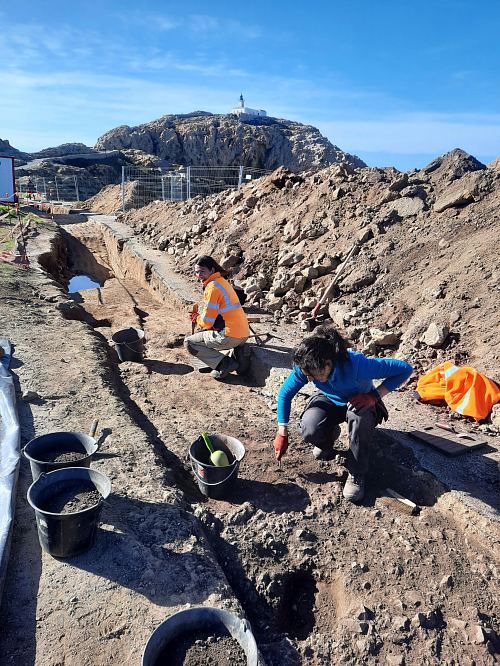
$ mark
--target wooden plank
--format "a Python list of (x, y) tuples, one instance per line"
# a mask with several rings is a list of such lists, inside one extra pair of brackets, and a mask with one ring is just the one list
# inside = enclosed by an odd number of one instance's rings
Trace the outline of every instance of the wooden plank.
[(409, 435), (430, 445), (444, 453), (450, 456), (456, 456), (478, 448), (487, 444), (486, 440), (465, 432), (457, 433), (449, 433), (443, 436), (443, 430), (434, 426), (428, 426), (421, 430), (416, 430), (408, 432)]
[(395, 499), (399, 503), (401, 508), (407, 513), (411, 515), (417, 515), (420, 511), (420, 507), (412, 501), (405, 497), (404, 497), (397, 492), (390, 488), (386, 488), (386, 493), (391, 497)]

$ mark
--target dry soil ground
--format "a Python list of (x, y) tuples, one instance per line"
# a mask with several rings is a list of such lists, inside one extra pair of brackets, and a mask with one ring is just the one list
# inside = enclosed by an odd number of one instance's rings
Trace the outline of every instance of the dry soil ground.
[[(113, 493), (106, 505), (95, 548), (71, 560), (56, 560), (40, 550), (33, 513), (25, 498), (30, 479), (29, 466), (22, 460), (13, 544), (0, 615), (1, 637), (0, 664), (50, 666), (138, 663), (147, 635), (166, 616), (189, 603), (221, 606), (246, 612), (266, 663), (276, 666), (303, 664), (494, 664), (499, 617), (498, 606), (498, 453), (494, 437), (488, 450), (463, 456), (458, 467), (474, 469), (484, 482), (467, 485), (467, 472), (456, 486), (447, 486), (419, 465), (418, 450), (409, 448), (393, 433), (435, 418), (430, 407), (416, 406), (407, 387), (389, 397), (391, 419), (374, 441), (373, 470), (366, 499), (360, 507), (346, 503), (340, 494), (345, 473), (341, 461), (317, 462), (296, 435), (281, 470), (275, 464), (271, 447), (275, 429), (274, 401), (283, 369), (272, 371), (266, 384), (237, 376), (221, 384), (200, 373), (179, 343), (189, 324), (186, 313), (175, 301), (161, 300), (125, 273), (115, 278), (99, 243), (91, 242), (96, 229), (67, 225), (66, 232), (85, 239), (110, 277), (99, 293), (85, 294), (82, 305), (93, 325), (76, 320), (82, 311), (74, 308), (61, 287), (33, 263), (31, 271), (0, 264), (1, 315), (5, 333), (16, 346), (12, 370), (17, 382), (23, 444), (36, 434), (67, 429), (86, 431), (93, 417), (100, 417), (102, 446), (94, 465), (112, 478)], [(188, 456), (189, 444), (204, 430), (236, 436), (248, 449), (234, 491), (226, 500), (204, 500), (193, 481)], [(32, 256), (52, 250), (52, 260), (44, 260), (61, 279), (69, 264), (77, 273), (79, 261), (74, 244), (65, 245), (58, 229), (46, 226), (30, 244)], [(133, 323), (143, 326), (146, 338), (144, 364), (119, 363), (108, 342), (112, 330)], [(421, 504), (420, 515), (410, 517), (384, 495), (388, 485)], [(290, 346), (301, 336), (296, 327), (276, 331)], [(20, 399), (23, 391), (34, 390), (40, 396), (28, 402)], [(64, 248), (72, 247), (74, 254), (66, 257)]]

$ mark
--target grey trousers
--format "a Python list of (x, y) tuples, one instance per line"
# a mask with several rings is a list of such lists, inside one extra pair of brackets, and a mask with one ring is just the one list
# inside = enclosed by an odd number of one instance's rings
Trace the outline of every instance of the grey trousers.
[(184, 346), (187, 351), (213, 369), (216, 369), (218, 365), (226, 356), (219, 351), (233, 349), (244, 343), (247, 339), (229, 337), (225, 336), (223, 331), (215, 331), (211, 329), (199, 332), (185, 338), (184, 341)]
[(323, 450), (331, 450), (334, 442), (340, 435), (340, 423), (347, 422), (349, 438), (349, 450), (347, 456), (347, 468), (352, 475), (365, 474), (368, 469), (372, 436), (379, 419), (376, 408), (370, 408), (359, 412), (335, 404), (320, 392), (316, 392), (310, 399), (301, 417), (300, 430), (303, 440)]

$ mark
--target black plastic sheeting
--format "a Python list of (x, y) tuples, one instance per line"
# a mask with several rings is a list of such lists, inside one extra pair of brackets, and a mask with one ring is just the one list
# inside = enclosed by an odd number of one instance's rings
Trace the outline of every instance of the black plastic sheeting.
[(17, 481), (19, 469), (20, 451), (20, 428), (16, 408), (15, 386), (9, 370), (11, 358), (11, 346), (8, 340), (0, 338), (0, 345), (4, 352), (0, 359), (0, 599), (3, 589), (7, 570), (15, 507)]

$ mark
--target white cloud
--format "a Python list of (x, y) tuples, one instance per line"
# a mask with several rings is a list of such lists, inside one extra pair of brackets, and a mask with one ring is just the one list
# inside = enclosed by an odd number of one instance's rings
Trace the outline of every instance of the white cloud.
[(234, 38), (242, 38), (252, 40), (259, 39), (263, 35), (262, 31), (258, 26), (244, 23), (233, 19), (227, 20), (220, 20), (212, 16), (206, 15), (197, 15), (189, 15), (186, 20), (188, 29), (195, 33), (216, 33), (220, 35), (230, 36)]

